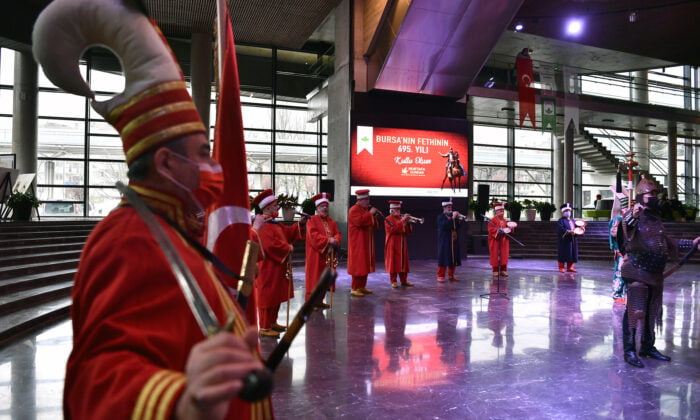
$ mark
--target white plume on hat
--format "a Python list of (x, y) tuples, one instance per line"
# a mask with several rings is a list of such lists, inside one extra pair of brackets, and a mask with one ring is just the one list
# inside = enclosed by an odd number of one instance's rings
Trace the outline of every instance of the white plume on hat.
[[(40, 64), (49, 80), (67, 92), (86, 97), (93, 98), (92, 107), (105, 118), (110, 110), (147, 88), (159, 83), (182, 78), (180, 70), (174, 61), (172, 54), (147, 17), (137, 10), (128, 7), (128, 3), (118, 0), (53, 0), (42, 12), (36, 21), (33, 33), (33, 48), (36, 61)], [(79, 61), (82, 55), (90, 46), (100, 46), (110, 49), (119, 59), (125, 75), (125, 88), (123, 92), (104, 102), (94, 101), (95, 94), (80, 74)]]

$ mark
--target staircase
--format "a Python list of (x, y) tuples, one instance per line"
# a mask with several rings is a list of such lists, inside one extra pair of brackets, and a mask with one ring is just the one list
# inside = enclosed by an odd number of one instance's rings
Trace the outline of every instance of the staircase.
[[(511, 258), (544, 259), (557, 260), (557, 228), (556, 221), (545, 222), (539, 221), (520, 221), (513, 237), (524, 243), (524, 247), (511, 241), (510, 254)], [(608, 221), (589, 221), (584, 235), (578, 238), (579, 260), (608, 260), (612, 261), (613, 255), (609, 247)], [(670, 237), (690, 239), (700, 236), (700, 223), (664, 223)], [(700, 263), (700, 253), (696, 253), (689, 263)]]
[[(597, 172), (603, 174), (613, 174), (616, 172), (619, 159), (596, 139), (593, 135), (583, 129), (581, 134), (574, 137), (574, 152), (593, 169)], [(563, 142), (566, 137), (558, 135), (557, 140)]]
[(74, 277), (83, 245), (88, 235), (98, 221), (88, 219), (77, 221), (50, 221), (19, 223), (0, 223), (0, 348), (30, 332), (68, 318), (71, 301), (70, 297)]

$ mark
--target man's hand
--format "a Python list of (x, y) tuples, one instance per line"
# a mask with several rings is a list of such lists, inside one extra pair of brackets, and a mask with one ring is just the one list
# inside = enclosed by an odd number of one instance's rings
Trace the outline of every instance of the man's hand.
[(177, 404), (176, 415), (178, 419), (222, 419), (227, 413), (230, 402), (241, 390), (243, 386), (243, 380), (251, 371), (263, 369), (263, 364), (254, 356), (257, 346), (257, 330), (251, 326), (243, 337), (227, 332), (222, 332), (204, 340), (192, 347), (184, 370), (187, 377), (187, 385)]
[(696, 246), (699, 251), (700, 249), (700, 236), (698, 237), (696, 237), (693, 241), (693, 245), (695, 248)]
[(371, 214), (375, 215), (377, 212), (378, 211), (376, 207), (371, 207), (370, 210), (369, 210)]
[(339, 244), (337, 239), (332, 237), (332, 238), (329, 239), (329, 244), (334, 247), (337, 247)]
[(264, 225), (266, 221), (266, 218), (262, 215), (256, 215), (253, 221), (253, 225), (252, 226), (254, 230), (259, 231)]
[(457, 211), (453, 211), (452, 213), (452, 217), (456, 219), (457, 218), (458, 218), (460, 213)]

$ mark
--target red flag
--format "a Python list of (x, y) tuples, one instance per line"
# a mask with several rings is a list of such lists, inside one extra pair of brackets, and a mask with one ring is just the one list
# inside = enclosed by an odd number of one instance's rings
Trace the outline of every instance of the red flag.
[(535, 93), (532, 85), (534, 82), (534, 77), (532, 65), (532, 60), (528, 57), (519, 55), (516, 59), (516, 64), (518, 76), (519, 104), (520, 127), (522, 128), (525, 117), (529, 114), (533, 129), (536, 129), (535, 100)]
[[(218, 202), (208, 210), (207, 223), (206, 246), (230, 268), (236, 273), (240, 272), (246, 243), (251, 233), (247, 164), (240, 96), (240, 84), (238, 76), (234, 42), (228, 7), (224, 7), (225, 11), (225, 29), (222, 38), (226, 41), (220, 50), (223, 54), (220, 77), (221, 81), (214, 138), (213, 158), (222, 165), (225, 183), (224, 191)], [(250, 323), (257, 326), (257, 307), (253, 292), (247, 302), (246, 313)], [(227, 282), (232, 285), (238, 284), (236, 280), (222, 275)]]

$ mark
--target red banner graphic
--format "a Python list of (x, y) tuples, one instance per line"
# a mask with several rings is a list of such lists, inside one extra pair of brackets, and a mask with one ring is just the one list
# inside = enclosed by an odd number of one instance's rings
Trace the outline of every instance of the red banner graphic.
[(465, 135), (461, 133), (362, 126), (353, 127), (351, 151), (351, 183), (352, 191), (362, 188), (371, 188), (374, 195), (419, 195), (423, 196), (466, 195), (468, 151), (468, 141)]

